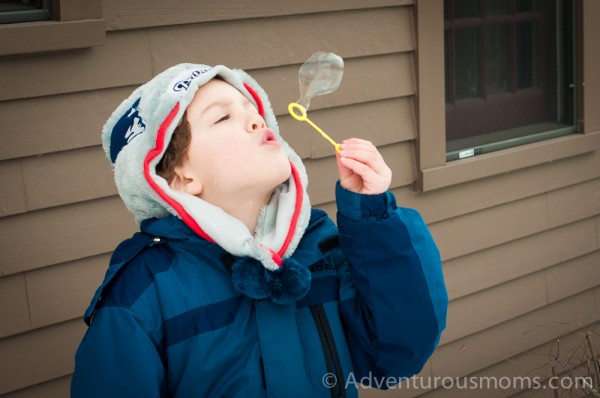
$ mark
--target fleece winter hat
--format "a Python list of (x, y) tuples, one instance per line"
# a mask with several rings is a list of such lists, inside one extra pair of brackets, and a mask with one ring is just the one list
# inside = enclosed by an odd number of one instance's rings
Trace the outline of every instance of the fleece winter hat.
[[(172, 213), (180, 218), (201, 237), (220, 246), (233, 255), (243, 258), (232, 267), (232, 279), (237, 289), (253, 298), (272, 297), (274, 301), (282, 303), (297, 300), (307, 292), (310, 281), (310, 273), (290, 258), (301, 239), (310, 217), (310, 205), (306, 189), (308, 183), (305, 169), (299, 157), (282, 138), (271, 106), (263, 89), (244, 71), (219, 65), (214, 67), (196, 64), (180, 64), (166, 70), (134, 91), (114, 112), (102, 130), (102, 145), (113, 167), (118, 192), (138, 223), (147, 218), (160, 218)], [(166, 180), (156, 174), (156, 167), (165, 153), (175, 129), (199, 87), (217, 76), (231, 84), (254, 104), (270, 129), (275, 133), (290, 161), (292, 173), (288, 181), (276, 188), (269, 203), (261, 212), (255, 234), (251, 233), (241, 221), (201, 198), (171, 189)]]

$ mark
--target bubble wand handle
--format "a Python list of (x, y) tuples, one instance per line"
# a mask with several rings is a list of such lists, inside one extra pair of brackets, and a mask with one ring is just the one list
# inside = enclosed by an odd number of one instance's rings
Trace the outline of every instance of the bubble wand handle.
[[(301, 105), (297, 103), (290, 103), (288, 106), (288, 111), (295, 120), (302, 121), (306, 121), (310, 125), (318, 132), (328, 141), (332, 144), (337, 152), (341, 151), (340, 150), (340, 144), (337, 143), (331, 138), (320, 128), (307, 117), (307, 113), (305, 108)], [(301, 113), (299, 114), (295, 111), (297, 110)]]

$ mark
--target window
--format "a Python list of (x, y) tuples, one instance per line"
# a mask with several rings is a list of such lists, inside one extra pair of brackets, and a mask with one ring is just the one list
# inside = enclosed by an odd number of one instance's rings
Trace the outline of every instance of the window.
[(445, 99), (446, 103), (446, 161), (454, 160), (572, 133), (576, 131), (575, 54), (575, 20), (574, 1), (568, 0), (444, 0)]
[(52, 20), (50, 4), (50, 0), (0, 0), (0, 24), (37, 21), (44, 20)]

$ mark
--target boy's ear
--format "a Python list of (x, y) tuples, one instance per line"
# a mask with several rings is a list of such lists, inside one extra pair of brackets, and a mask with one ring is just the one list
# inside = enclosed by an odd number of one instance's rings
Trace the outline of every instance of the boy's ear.
[(170, 188), (176, 191), (187, 193), (195, 196), (199, 196), (203, 190), (203, 186), (200, 180), (197, 175), (191, 173), (184, 167), (176, 167), (174, 170), (174, 175), (173, 179), (169, 184)]

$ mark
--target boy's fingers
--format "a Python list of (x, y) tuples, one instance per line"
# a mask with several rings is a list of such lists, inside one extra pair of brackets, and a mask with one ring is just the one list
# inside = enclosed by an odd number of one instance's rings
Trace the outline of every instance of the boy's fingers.
[(348, 157), (341, 157), (340, 160), (342, 163), (344, 165), (355, 173), (361, 176), (365, 181), (368, 177), (372, 177), (376, 173), (371, 167), (366, 164)]
[(362, 163), (368, 165), (371, 169), (379, 170), (386, 166), (381, 155), (378, 151), (374, 151), (369, 149), (355, 148), (352, 149), (348, 148), (346, 149), (342, 149), (340, 154), (342, 158), (346, 158), (354, 160)]

